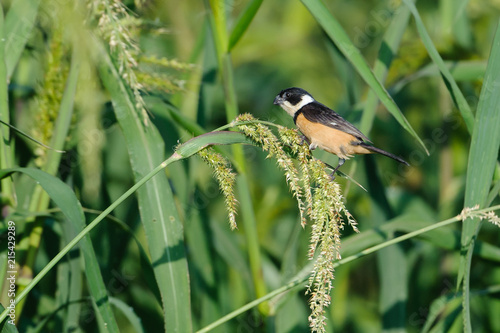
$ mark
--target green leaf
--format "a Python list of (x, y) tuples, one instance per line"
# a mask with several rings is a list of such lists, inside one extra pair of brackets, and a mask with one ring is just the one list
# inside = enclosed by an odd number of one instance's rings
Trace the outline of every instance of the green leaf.
[[(15, 172), (20, 172), (25, 174), (34, 179), (46, 192), (49, 196), (60, 209), (69, 222), (73, 224), (76, 230), (82, 230), (86, 227), (85, 219), (81, 205), (71, 188), (56, 177), (49, 174), (41, 170), (32, 168), (13, 168), (0, 170), (0, 178), (3, 178)], [(102, 278), (98, 262), (93, 249), (90, 236), (86, 235), (81, 241), (81, 247), (85, 260), (85, 271), (91, 295), (99, 310), (98, 315), (103, 322), (107, 332), (119, 332), (114, 316), (108, 301), (108, 297), (106, 287)], [(17, 303), (26, 296), (29, 291), (52, 269), (56, 262), (62, 258), (61, 253), (53, 259), (59, 258), (58, 260), (46, 265), (40, 272), (16, 298)]]
[(153, 114), (162, 116), (169, 117), (176, 123), (187, 131), (196, 136), (206, 133), (206, 130), (197, 123), (189, 118), (186, 114), (182, 113), (180, 110), (165, 99), (161, 97), (145, 96), (144, 99), (149, 109)]
[[(373, 69), (374, 74), (380, 82), (385, 82), (388, 71), (393, 59), (397, 53), (403, 34), (407, 27), (409, 20), (409, 10), (405, 7), (400, 7), (396, 12), (389, 26), (384, 34), (381, 47), (379, 51), (378, 57)], [(360, 130), (365, 133), (369, 132), (372, 126), (375, 116), (375, 112), (379, 103), (377, 96), (374, 91), (370, 91), (366, 100), (360, 125)]]
[[(429, 314), (427, 318), (424, 326), (421, 332), (425, 333), (429, 332), (433, 324), (438, 320), (438, 324), (433, 327), (437, 328), (439, 325), (443, 325), (446, 323), (452, 322), (455, 318), (460, 312), (459, 306), (461, 306), (460, 302), (457, 302), (457, 297), (461, 297), (461, 294), (452, 293), (448, 293), (439, 297), (433, 301), (429, 310)], [(444, 313), (447, 308), (451, 308), (452, 316), (449, 315), (445, 316)], [(443, 317), (443, 320), (439, 324), (439, 315)], [(437, 331), (445, 331), (444, 328)]]
[[(460, 310), (461, 303), (454, 301), (463, 295), (459, 292), (457, 293), (453, 292), (449, 292), (437, 298), (432, 302), (426, 322), (421, 332), (424, 333), (429, 332), (434, 322), (441, 316), (443, 318), (440, 320), (447, 320), (451, 319), (443, 315), (443, 314), (447, 308), (458, 308), (458, 314)], [(471, 291), (471, 295), (476, 297), (485, 295), (498, 293), (500, 290), (500, 285), (494, 285), (482, 290)]]
[(263, 1), (264, 0), (251, 0), (238, 18), (229, 38), (228, 52), (230, 52), (244, 34), (251, 22), (255, 16)]
[(5, 49), (10, 51), (5, 53), (5, 62), (7, 70), (7, 83), (10, 79), (18, 62), (33, 28), (37, 17), (40, 0), (17, 0), (11, 2), (11, 6), (5, 18), (5, 27), (3, 37), (5, 40)]
[[(68, 255), (65, 261), (60, 263), (57, 268), (57, 281), (58, 291), (56, 295), (57, 299), (57, 307), (65, 310), (57, 314), (61, 325), (57, 328), (65, 332), (69, 332), (74, 330), (79, 327), (79, 320), (81, 313), (82, 304), (78, 300), (82, 299), (82, 290), (84, 286), (83, 279), (83, 271), (81, 250), (75, 251), (69, 256)], [(72, 240), (77, 233), (75, 229), (75, 225), (71, 223), (61, 223), (62, 233), (61, 242), (62, 248)]]
[(465, 49), (471, 49), (473, 46), (473, 36), (470, 23), (466, 11), (469, 0), (445, 0), (440, 2), (441, 12), (441, 23), (445, 36), (444, 38), (448, 38), (453, 37), (459, 45)]
[(144, 332), (144, 330), (142, 326), (141, 320), (129, 305), (123, 301), (119, 299), (114, 297), (110, 297), (110, 303), (122, 312), (122, 313), (128, 320), (136, 333), (140, 333)]
[[(482, 60), (466, 60), (462, 61), (445, 61), (444, 64), (449, 70), (451, 74), (456, 81), (472, 81), (484, 77), (487, 63)], [(412, 74), (395, 83), (389, 90), (394, 94), (402, 90), (408, 83), (424, 77), (435, 76), (442, 75), (438, 67), (435, 63), (430, 63)]]
[(186, 158), (196, 153), (200, 150), (208, 146), (213, 145), (224, 145), (240, 143), (241, 144), (254, 144), (253, 141), (240, 132), (226, 131), (218, 131), (214, 132), (211, 132), (200, 135), (189, 140), (179, 146), (176, 152), (178, 154), (184, 158)]
[(474, 123), (474, 116), (464, 96), (458, 86), (452, 75), (439, 54), (430, 37), (414, 4), (409, 0), (402, 0), (408, 7), (414, 17), (419, 34), (427, 50), (429, 55), (433, 61), (438, 67), (443, 77), (455, 104), (458, 108), (470, 133), (472, 134)]
[[(151, 179), (143, 186), (137, 192), (142, 223), (144, 227), (155, 275), (162, 298), (164, 315), (165, 330), (169, 332), (192, 332), (189, 280), (185, 250), (182, 222), (178, 213), (168, 179), (165, 174), (158, 174)], [(101, 61), (99, 65), (99, 73), (105, 87), (111, 96), (115, 114), (124, 136), (136, 182), (141, 179), (164, 161), (164, 144), (156, 127), (150, 122), (146, 125), (143, 118), (137, 109), (130, 90), (117, 70), (109, 55), (102, 46), (97, 45), (101, 52)]]
[[(153, 267), (150, 260), (147, 252), (143, 245), (137, 237), (132, 229), (124, 222), (112, 215), (108, 215), (107, 218), (128, 234), (130, 238), (134, 240), (137, 246), (139, 253), (140, 260), (142, 272), (141, 273), (155, 297), (159, 304), (161, 304), (161, 296), (154, 276), (154, 272)], [(102, 212), (88, 209), (83, 209), (87, 213), (98, 214), (102, 214)]]
[[(6, 53), (5, 43), (0, 41), (0, 119), (1, 123), (10, 124), (9, 95), (8, 90), (8, 81), (9, 83), (5, 58)], [(14, 164), (14, 158), (13, 149), (11, 145), (11, 134), (8, 128), (1, 127), (0, 130), (0, 169), (11, 168)], [(11, 179), (2, 179), (0, 187), (1, 188), (2, 202), (7, 203), (9, 202), (13, 206), (16, 201), (15, 196), (15, 190)], [(0, 36), (5, 36), (5, 31), (6, 27), (3, 14), (3, 8), (0, 4)]]
[(52, 148), (53, 147), (48, 146), (37, 140), (28, 134), (15, 127), (10, 124), (5, 122), (2, 120), (0, 120), (0, 123), (8, 127), (18, 134), (25, 137), (29, 140), (34, 142), (34, 143), (39, 145), (47, 149), (53, 150), (59, 153), (65, 153), (65, 151)]
[[(0, 321), (0, 332), (3, 333), (18, 333), (17, 326), (10, 323), (10, 318), (7, 320)], [(6, 309), (0, 302), (0, 312), (4, 312)]]
[[(477, 109), (468, 161), (464, 207), (472, 207), (476, 205), (482, 207), (486, 205), (494, 171), (496, 166), (500, 144), (500, 95), (498, 91), (500, 84), (500, 25), (498, 25), (492, 46)], [(475, 239), (480, 228), (480, 221), (468, 219), (463, 222), (461, 243), (462, 247), (461, 262), (458, 279), (459, 286), (463, 280), (463, 313), (465, 330), (471, 332), (472, 328), (470, 319), (469, 286), (470, 271)]]
[(423, 142), (411, 126), (387, 91), (374, 74), (360, 52), (352, 42), (338, 21), (337, 21), (320, 0), (301, 0), (314, 17), (318, 23), (344, 55), (348, 59), (359, 74), (375, 93), (387, 109), (401, 125), (406, 130), (417, 140), (427, 153), (429, 153)]

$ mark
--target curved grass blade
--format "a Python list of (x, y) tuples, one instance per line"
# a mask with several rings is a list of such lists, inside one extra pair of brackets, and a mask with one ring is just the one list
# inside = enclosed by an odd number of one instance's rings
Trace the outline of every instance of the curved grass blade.
[(228, 52), (230, 52), (244, 34), (251, 22), (255, 16), (263, 1), (264, 0), (252, 0), (243, 11), (237, 20), (237, 22), (234, 27), (229, 38)]
[[(489, 190), (491, 186), (494, 171), (496, 167), (500, 143), (500, 95), (498, 91), (500, 84), (500, 23), (496, 31), (491, 50), (477, 109), (468, 161), (464, 207), (485, 206), (488, 199)], [(468, 219), (463, 223), (461, 243), (462, 247), (461, 260), (457, 282), (458, 286), (463, 282), (463, 307), (464, 329), (467, 333), (472, 331), (472, 327), (470, 315), (469, 288), (470, 271), (475, 239), (482, 223), (477, 219)]]
[(213, 145), (223, 145), (234, 144), (236, 143), (254, 145), (253, 141), (240, 132), (226, 131), (217, 131), (215, 132), (210, 132), (200, 135), (189, 140), (184, 143), (177, 149), (176, 153), (180, 155), (184, 158), (188, 157), (196, 153), (200, 150), (208, 146)]
[[(471, 81), (483, 78), (486, 70), (487, 61), (479, 60), (466, 60), (464, 61), (444, 61), (445, 66), (448, 68), (451, 74), (456, 81)], [(436, 76), (440, 75), (440, 71), (438, 67), (435, 63), (430, 63), (408, 76), (400, 80), (390, 87), (389, 91), (394, 94), (400, 92), (405, 86), (411, 82), (424, 77)]]
[[(139, 252), (140, 263), (141, 263), (142, 274), (151, 291), (158, 302), (158, 304), (161, 304), (161, 296), (157, 285), (155, 279), (154, 274), (153, 267), (149, 258), (147, 251), (137, 237), (135, 233), (126, 223), (112, 215), (108, 215), (107, 218), (128, 234), (131, 239), (135, 241)], [(98, 215), (102, 213), (102, 211), (93, 210), (84, 208), (84, 212), (87, 213)]]
[[(5, 58), (6, 53), (5, 43), (0, 43), (0, 120), (4, 123), (8, 124), (10, 121), (8, 82), (7, 68)], [(11, 145), (11, 135), (9, 129), (4, 128), (0, 128), (0, 168), (3, 169), (14, 166), (14, 153), (13, 148)], [(15, 190), (11, 179), (6, 178), (0, 181), (1, 194), (5, 203), (9, 203), (9, 205), (14, 206), (16, 201)], [(4, 37), (6, 28), (4, 17), (3, 8), (0, 4), (0, 37)], [(6, 260), (1, 266), (2, 271), (5, 271)]]
[[(460, 304), (457, 300), (457, 297), (461, 297), (461, 293), (446, 293), (433, 301), (430, 307), (428, 315), (424, 326), (421, 331), (421, 333), (426, 333), (430, 331), (434, 323), (439, 320), (439, 316), (443, 314), (446, 308), (453, 308), (451, 312), (452, 312), (454, 316), (458, 315), (460, 312)], [(444, 320), (448, 321), (452, 321), (456, 318), (452, 318), (448, 315), (443, 318)], [(444, 331), (443, 329), (438, 331)], [(435, 327), (438, 325), (436, 323)]]
[[(393, 18), (384, 35), (377, 59), (373, 68), (373, 72), (380, 82), (385, 82), (389, 68), (395, 55), (396, 55), (404, 33), (407, 27), (409, 20), (409, 10), (401, 5), (400, 5)], [(372, 90), (368, 94), (362, 116), (360, 126), (360, 130), (364, 133), (368, 133), (372, 126), (378, 104), (378, 99), (376, 94)]]
[(334, 17), (320, 0), (301, 0), (314, 17), (318, 23), (344, 55), (348, 59), (359, 74), (375, 93), (387, 109), (395, 118), (399, 122), (403, 128), (411, 134), (425, 150), (428, 155), (429, 153), (423, 142), (411, 126), (387, 91), (374, 74), (359, 51), (350, 39), (338, 21)]
[(415, 20), (418, 32), (427, 50), (429, 55), (433, 61), (438, 67), (455, 104), (459, 110), (470, 134), (472, 135), (474, 124), (474, 116), (465, 98), (453, 77), (433, 43), (414, 4), (409, 0), (402, 0), (410, 10)]
[[(18, 333), (17, 327), (9, 322), (8, 320), (0, 320), (0, 332), (5, 333)], [(6, 311), (6, 309), (0, 302), (0, 312), (2, 312), (2, 313)]]
[(63, 150), (59, 150), (48, 146), (37, 140), (31, 136), (15, 127), (1, 120), (0, 119), (0, 123), (8, 127), (14, 131), (15, 132), (23, 136), (41, 146), (47, 149), (52, 150), (59, 153), (63, 153), (67, 152)]
[[(42, 333), (48, 330), (45, 326), (51, 321), (55, 319), (53, 318), (58, 315), (59, 312), (73, 305), (81, 305), (82, 303), (86, 303), (89, 301), (89, 297), (85, 297), (87, 298), (83, 298), (66, 303), (61, 305), (51, 313), (43, 318), (42, 320), (37, 323), (35, 327), (30, 330), (30, 333)], [(68, 331), (64, 331), (67, 332), (75, 331), (74, 327), (72, 330)]]
[[(66, 260), (58, 265), (57, 270), (57, 284), (56, 303), (58, 308), (67, 305), (61, 313), (56, 310), (57, 324), (61, 325), (56, 328), (65, 332), (69, 332), (73, 331), (79, 327), (79, 320), (81, 313), (82, 305), (78, 300), (82, 299), (83, 288), (84, 290), (82, 259), (81, 249), (79, 249), (68, 256)], [(61, 249), (72, 240), (74, 236), (78, 233), (73, 223), (61, 223), (60, 226), (62, 230), (60, 245)]]
[(342, 177), (347, 179), (352, 182), (366, 192), (368, 192), (365, 187), (364, 187), (358, 182), (350, 176), (347, 174), (339, 170), (337, 170), (336, 174), (340, 175)]
[[(36, 180), (54, 202), (61, 210), (69, 222), (73, 224), (76, 230), (83, 230), (86, 226), (85, 219), (81, 205), (71, 188), (58, 178), (38, 169), (30, 168), (13, 168), (9, 169), (0, 170), (0, 178), (3, 178), (15, 172), (21, 172)], [(81, 237), (82, 242), (81, 247), (85, 260), (85, 271), (89, 288), (94, 302), (99, 310), (97, 314), (105, 324), (106, 331), (113, 332), (119, 332), (118, 327), (108, 300), (107, 290), (102, 277), (97, 259), (89, 235)], [(48, 272), (55, 265), (46, 265), (25, 289), (16, 298), (16, 303), (23, 299), (26, 295)], [(5, 317), (3, 312), (0, 318), (0, 322)], [(67, 252), (56, 258), (61, 259)]]
[(141, 320), (133, 310), (130, 306), (123, 301), (119, 299), (114, 297), (110, 297), (110, 303), (122, 312), (122, 313), (128, 320), (136, 333), (143, 333), (144, 331), (143, 327), (142, 326)]
[[(447, 307), (450, 307), (451, 303), (457, 298), (462, 296), (462, 292), (454, 293), (456, 292), (451, 292), (443, 295), (439, 297), (432, 302), (426, 322), (424, 326), (420, 332), (425, 333), (430, 332), (433, 323), (440, 317)], [(481, 296), (489, 294), (494, 294), (500, 292), (500, 285), (494, 285), (482, 290), (471, 291), (471, 295), (476, 296)]]

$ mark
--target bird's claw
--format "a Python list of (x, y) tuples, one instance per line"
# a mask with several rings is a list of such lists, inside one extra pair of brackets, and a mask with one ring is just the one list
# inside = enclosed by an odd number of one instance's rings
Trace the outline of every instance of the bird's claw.
[(299, 136), (300, 139), (299, 144), (302, 145), (306, 142), (309, 144), (309, 142), (306, 136), (302, 134), (300, 135)]

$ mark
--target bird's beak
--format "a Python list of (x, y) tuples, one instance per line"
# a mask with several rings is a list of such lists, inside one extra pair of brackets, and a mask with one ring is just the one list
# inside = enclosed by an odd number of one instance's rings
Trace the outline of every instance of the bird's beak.
[(283, 98), (278, 95), (274, 100), (273, 104), (276, 105), (281, 105), (283, 101)]

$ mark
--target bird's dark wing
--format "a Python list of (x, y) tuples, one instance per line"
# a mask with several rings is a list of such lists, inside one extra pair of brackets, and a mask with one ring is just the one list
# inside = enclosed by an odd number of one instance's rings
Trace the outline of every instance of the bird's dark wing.
[(319, 123), (332, 128), (345, 132), (354, 136), (360, 140), (363, 141), (371, 142), (366, 136), (353, 125), (344, 119), (337, 113), (326, 106), (318, 102), (313, 102), (303, 106), (299, 112), (303, 114), (306, 119), (312, 122)]

